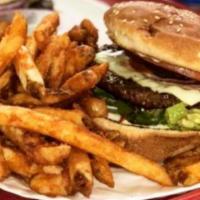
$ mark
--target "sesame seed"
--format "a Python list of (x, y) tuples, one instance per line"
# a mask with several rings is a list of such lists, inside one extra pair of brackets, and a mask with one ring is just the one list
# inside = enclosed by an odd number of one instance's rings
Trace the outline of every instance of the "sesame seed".
[(172, 20), (170, 20), (169, 23), (171, 25), (175, 22)]
[(113, 10), (113, 14), (116, 15), (120, 14), (119, 13), (119, 10)]
[(128, 22), (131, 24), (136, 23), (134, 22), (136, 21), (132, 20)]
[(179, 24), (180, 27), (183, 27), (183, 24)]

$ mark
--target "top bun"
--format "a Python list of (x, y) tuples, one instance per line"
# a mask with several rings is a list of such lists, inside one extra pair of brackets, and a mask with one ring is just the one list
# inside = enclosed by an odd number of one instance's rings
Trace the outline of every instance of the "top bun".
[(145, 1), (133, 1), (116, 4), (107, 11), (104, 17), (109, 36), (112, 40), (120, 46), (141, 56), (150, 58), (157, 62), (161, 61), (167, 63), (195, 71), (200, 72), (200, 16), (190, 11), (176, 8), (172, 6), (160, 3)]

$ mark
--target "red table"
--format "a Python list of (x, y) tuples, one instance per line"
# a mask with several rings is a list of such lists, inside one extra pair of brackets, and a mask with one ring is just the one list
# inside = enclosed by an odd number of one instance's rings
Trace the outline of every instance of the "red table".
[[(171, 197), (162, 199), (163, 200), (200, 200), (200, 190), (195, 190), (197, 191), (194, 191), (184, 194), (180, 196), (175, 197)], [(11, 194), (4, 191), (0, 190), (0, 200), (27, 200), (27, 199)], [(114, 3), (124, 1), (122, 0), (102, 0), (105, 2), (111, 5)], [(177, 2), (176, 0), (172, 1), (174, 0), (162, 0), (169, 3), (176, 1)], [(184, 7), (184, 6), (178, 3), (178, 5), (176, 2), (176, 5), (180, 7)], [(161, 1), (159, 0), (154, 0), (157, 1)]]

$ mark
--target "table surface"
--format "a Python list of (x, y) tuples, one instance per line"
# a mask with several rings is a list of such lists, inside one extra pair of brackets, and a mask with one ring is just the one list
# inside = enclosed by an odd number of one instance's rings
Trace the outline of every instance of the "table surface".
[[(200, 195), (198, 191), (192, 191), (194, 192), (190, 192), (186, 194), (176, 197), (171, 197), (163, 199), (161, 200), (198, 200), (200, 199)], [(27, 200), (27, 199), (11, 194), (4, 191), (0, 190), (0, 200)], [(124, 0), (101, 0), (111, 5), (117, 2), (120, 2)], [(174, 0), (165, 0), (163, 1), (169, 2), (169, 3), (173, 1)]]

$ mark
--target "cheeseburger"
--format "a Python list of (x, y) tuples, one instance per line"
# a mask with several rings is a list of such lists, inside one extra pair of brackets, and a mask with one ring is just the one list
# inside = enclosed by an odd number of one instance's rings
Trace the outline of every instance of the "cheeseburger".
[(103, 129), (119, 133), (121, 133), (109, 138), (116, 140), (117, 139), (122, 141), (125, 148), (132, 150), (149, 158), (158, 161), (162, 161), (167, 158), (176, 155), (200, 145), (200, 41), (200, 16), (190, 11), (174, 7), (170, 5), (148, 1), (133, 1), (116, 4), (106, 12), (104, 18), (110, 39), (113, 41), (113, 45), (107, 45), (103, 47), (96, 57), (97, 63), (107, 62), (109, 65), (109, 71), (101, 82), (98, 89), (94, 90), (96, 95), (104, 98), (107, 102), (109, 106), (110, 112), (117, 113), (125, 120), (125, 124), (101, 118), (95, 119), (96, 125)]

